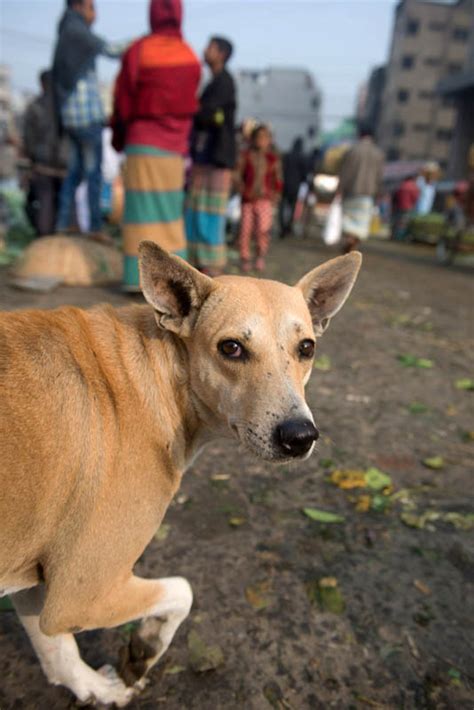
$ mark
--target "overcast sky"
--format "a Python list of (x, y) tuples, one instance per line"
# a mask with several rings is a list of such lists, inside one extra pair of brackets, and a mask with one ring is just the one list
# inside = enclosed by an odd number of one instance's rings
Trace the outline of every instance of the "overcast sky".
[[(200, 56), (210, 34), (224, 34), (234, 41), (236, 49), (231, 66), (238, 68), (264, 68), (270, 65), (304, 67), (311, 70), (323, 92), (323, 124), (325, 128), (334, 126), (341, 118), (353, 112), (357, 90), (372, 67), (386, 61), (396, 0), (185, 0), (185, 36)], [(19, 88), (35, 88), (38, 69), (49, 66), (57, 22), (64, 6), (64, 0), (0, 0), (0, 47), (1, 61), (11, 65), (14, 85)], [(93, 30), (110, 40), (133, 38), (146, 32), (148, 0), (96, 0), (99, 19)], [(112, 80), (117, 70), (117, 62), (101, 59), (99, 65), (101, 79)]]

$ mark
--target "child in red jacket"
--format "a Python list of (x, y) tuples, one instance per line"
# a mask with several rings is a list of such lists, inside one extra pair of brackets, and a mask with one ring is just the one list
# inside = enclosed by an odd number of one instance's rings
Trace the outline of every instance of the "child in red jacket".
[(258, 125), (252, 133), (249, 148), (241, 153), (237, 170), (237, 177), (238, 189), (242, 198), (242, 209), (239, 247), (242, 271), (247, 272), (251, 270), (250, 250), (251, 235), (255, 236), (257, 258), (255, 264), (256, 270), (262, 272), (265, 268), (265, 257), (268, 250), (273, 219), (273, 208), (279, 201), (282, 189), (282, 175), (280, 158), (272, 148), (272, 137), (267, 125)]

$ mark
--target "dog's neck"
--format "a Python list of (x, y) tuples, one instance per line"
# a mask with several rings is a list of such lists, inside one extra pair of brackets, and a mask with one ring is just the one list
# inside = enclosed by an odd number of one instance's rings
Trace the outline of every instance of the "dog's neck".
[[(161, 391), (163, 386), (164, 372), (168, 391), (172, 393), (172, 406), (175, 407), (181, 423), (181, 430), (184, 434), (182, 444), (174, 449), (177, 455), (176, 465), (182, 470), (189, 467), (206, 444), (229, 433), (216, 416), (193, 391), (191, 385), (189, 356), (183, 341), (172, 333), (159, 328), (152, 306), (132, 306), (113, 311), (125, 328), (129, 329), (143, 355), (143, 361), (147, 363), (147, 370), (152, 372), (157, 392)], [(160, 407), (164, 404), (157, 397), (156, 404), (156, 417), (160, 419)], [(137, 389), (141, 387), (140, 373), (135, 377)], [(137, 354), (133, 349), (128, 356), (133, 357)], [(130, 366), (129, 371), (136, 369)]]

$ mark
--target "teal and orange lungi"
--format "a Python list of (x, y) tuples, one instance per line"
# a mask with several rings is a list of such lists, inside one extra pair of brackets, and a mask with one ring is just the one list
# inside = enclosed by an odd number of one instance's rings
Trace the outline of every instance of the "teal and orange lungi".
[(125, 204), (123, 225), (124, 259), (124, 287), (128, 290), (139, 290), (138, 245), (143, 240), (153, 241), (168, 251), (186, 258), (186, 239), (183, 220), (184, 184), (184, 160), (181, 155), (145, 145), (128, 145), (126, 149), (126, 160), (124, 180), (125, 192)]
[(196, 267), (211, 274), (220, 272), (226, 266), (226, 254), (225, 235), (226, 215), (232, 176), (232, 170), (218, 168), (208, 165), (198, 165), (193, 165), (189, 191), (186, 199), (185, 220), (189, 260)]

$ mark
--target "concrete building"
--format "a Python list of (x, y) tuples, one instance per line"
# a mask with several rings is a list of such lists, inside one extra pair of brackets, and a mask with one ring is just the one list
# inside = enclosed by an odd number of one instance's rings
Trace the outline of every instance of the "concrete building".
[(356, 109), (356, 117), (359, 124), (362, 123), (369, 126), (375, 131), (379, 125), (381, 117), (382, 101), (386, 78), (386, 67), (383, 65), (373, 69), (368, 80), (359, 93)]
[(390, 160), (437, 160), (445, 171), (449, 162), (450, 150), (456, 119), (456, 113), (451, 97), (440, 95), (437, 89), (440, 80), (449, 75), (459, 74), (465, 65), (468, 53), (469, 37), (474, 9), (473, 0), (401, 0), (396, 8), (393, 33), (382, 103), (382, 114), (377, 133), (378, 141)]
[(297, 136), (304, 137), (306, 150), (317, 145), (320, 129), (321, 94), (311, 73), (304, 69), (295, 69), (271, 67), (261, 71), (247, 70), (243, 69), (235, 73), (238, 92), (238, 123), (249, 117), (271, 124), (278, 147), (282, 150), (288, 150)]
[(11, 75), (10, 67), (4, 64), (0, 64), (0, 124), (5, 126), (9, 119), (12, 109)]
[(468, 155), (472, 155), (474, 147), (474, 12), (473, 10), (469, 42), (469, 49), (466, 64), (462, 71), (444, 78), (438, 86), (441, 96), (453, 99), (456, 118), (453, 139), (451, 143), (448, 167), (448, 177), (455, 179), (466, 178), (469, 172), (474, 170), (474, 165), (468, 165)]

